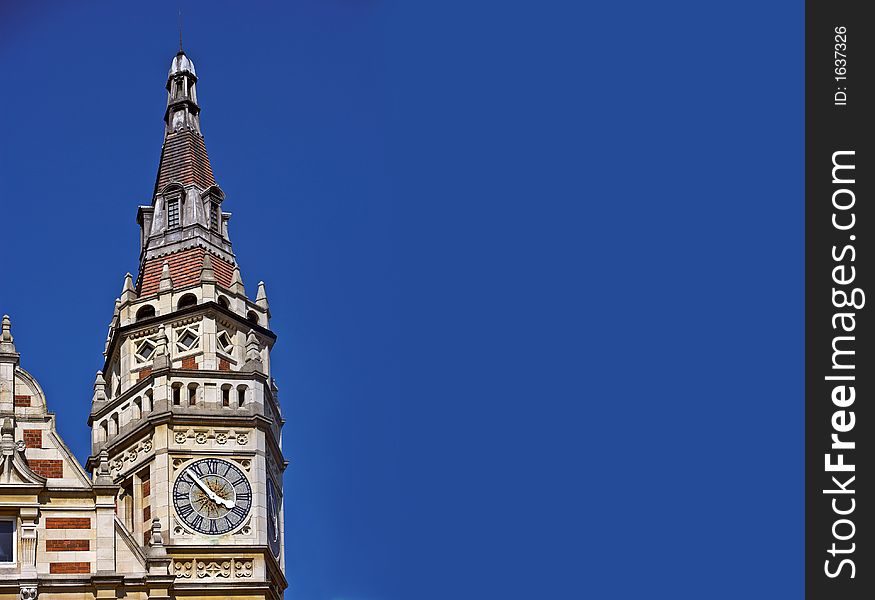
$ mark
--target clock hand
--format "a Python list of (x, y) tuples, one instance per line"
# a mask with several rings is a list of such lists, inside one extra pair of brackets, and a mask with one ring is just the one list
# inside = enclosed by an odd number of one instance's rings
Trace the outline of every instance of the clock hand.
[(217, 504), (220, 504), (229, 509), (234, 508), (235, 504), (233, 501), (223, 499), (213, 491), (207, 487), (205, 483), (196, 476), (190, 468), (185, 471), (189, 476), (207, 495), (211, 500)]

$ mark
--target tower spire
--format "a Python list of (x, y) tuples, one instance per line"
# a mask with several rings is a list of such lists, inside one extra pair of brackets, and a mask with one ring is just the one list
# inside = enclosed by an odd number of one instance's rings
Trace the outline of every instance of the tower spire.
[(181, 7), (178, 11), (178, 19), (179, 41), (179, 52), (184, 53), (183, 49), (182, 34), (182, 24)]

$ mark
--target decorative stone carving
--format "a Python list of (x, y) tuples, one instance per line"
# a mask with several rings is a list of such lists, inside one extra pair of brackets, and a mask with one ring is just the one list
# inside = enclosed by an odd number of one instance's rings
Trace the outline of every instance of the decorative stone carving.
[(33, 586), (20, 587), (20, 600), (36, 600), (38, 595), (37, 588)]
[(176, 578), (187, 579), (220, 579), (251, 578), (253, 573), (253, 558), (222, 558), (217, 560), (199, 559), (191, 559), (177, 560), (173, 562), (173, 570)]
[(117, 477), (124, 468), (126, 462), (135, 463), (142, 457), (152, 452), (154, 445), (151, 436), (147, 436), (127, 448), (117, 455), (110, 459), (110, 467), (112, 475)]

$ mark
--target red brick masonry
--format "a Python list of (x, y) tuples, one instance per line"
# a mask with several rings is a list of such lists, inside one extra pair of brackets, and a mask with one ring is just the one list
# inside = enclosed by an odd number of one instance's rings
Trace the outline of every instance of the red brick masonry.
[(50, 574), (67, 574), (90, 573), (91, 569), (91, 564), (88, 562), (54, 562), (50, 564)]
[(31, 407), (31, 396), (27, 395), (14, 395), (14, 407)]
[(139, 371), (138, 376), (138, 380), (141, 380), (146, 378), (150, 376), (152, 371), (152, 369), (150, 368), (146, 368)]
[(69, 551), (86, 551), (90, 550), (90, 540), (46, 540), (46, 551), (50, 552)]
[(150, 480), (144, 480), (142, 484), (142, 492), (143, 496), (149, 496), (150, 494)]
[[(200, 247), (187, 249), (164, 256), (151, 258), (146, 261), (140, 274), (139, 282), (140, 296), (147, 296), (158, 292), (163, 265), (167, 260), (174, 287), (179, 288), (198, 283), (206, 251)], [(229, 288), (233, 277), (234, 265), (216, 256), (211, 254), (210, 258), (217, 281), (222, 287)]]
[(83, 518), (75, 517), (71, 518), (46, 518), (46, 529), (91, 529), (91, 519), (87, 517)]
[(151, 508), (150, 506), (146, 506), (143, 510), (143, 518), (144, 522), (147, 522), (151, 520)]
[(196, 357), (187, 357), (183, 358), (182, 363), (182, 369), (192, 369), (197, 370), (198, 368), (196, 362)]
[(27, 429), (23, 431), (23, 439), (25, 443), (25, 448), (42, 448), (42, 430), (33, 430)]
[(39, 459), (32, 459), (28, 461), (28, 465), (32, 471), (46, 478), (63, 478), (63, 464), (62, 460), (47, 459), (43, 460)]
[(230, 371), (230, 363), (227, 359), (220, 358), (219, 361), (219, 370), (222, 371)]

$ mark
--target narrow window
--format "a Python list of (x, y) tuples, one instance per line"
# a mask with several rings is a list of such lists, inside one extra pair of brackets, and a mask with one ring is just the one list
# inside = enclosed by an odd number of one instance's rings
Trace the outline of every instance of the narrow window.
[(188, 397), (189, 405), (192, 406), (196, 405), (196, 400), (197, 388), (193, 386), (188, 388)]
[(219, 229), (219, 206), (214, 203), (210, 203), (210, 229), (218, 233)]
[(245, 388), (239, 388), (238, 391), (238, 407), (243, 407), (245, 402)]
[(168, 228), (178, 227), (180, 223), (179, 220), (179, 199), (173, 199), (168, 201)]
[(180, 385), (179, 387), (178, 385), (173, 387), (173, 405), (179, 406), (181, 401), (180, 400)]
[(15, 550), (16, 543), (15, 526), (15, 519), (2, 519), (0, 522), (0, 563), (12, 563), (16, 561)]
[(222, 407), (230, 407), (230, 387), (222, 387)]

